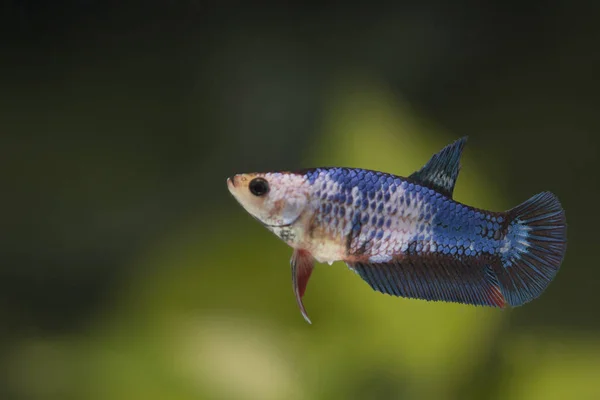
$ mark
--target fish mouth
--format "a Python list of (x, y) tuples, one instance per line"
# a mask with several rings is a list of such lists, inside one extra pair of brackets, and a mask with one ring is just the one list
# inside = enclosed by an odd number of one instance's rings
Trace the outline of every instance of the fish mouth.
[(235, 182), (235, 176), (232, 176), (227, 178), (227, 184), (230, 189), (236, 187)]

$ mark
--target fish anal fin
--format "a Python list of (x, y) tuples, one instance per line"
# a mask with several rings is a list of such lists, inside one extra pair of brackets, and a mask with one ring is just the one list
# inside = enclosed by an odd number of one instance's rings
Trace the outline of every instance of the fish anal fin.
[(348, 266), (352, 269), (376, 291), (394, 296), (432, 301), (439, 301), (504, 308), (506, 303), (493, 270), (487, 263), (493, 260), (482, 260), (476, 257), (467, 257), (460, 259), (445, 255), (408, 256), (388, 263), (348, 263)]
[(437, 153), (419, 170), (410, 175), (409, 178), (421, 184), (437, 191), (451, 198), (452, 198), (453, 192), (460, 169), (460, 159), (467, 140), (466, 136), (450, 144)]
[(305, 291), (313, 269), (315, 260), (309, 251), (301, 249), (295, 249), (290, 262), (291, 264), (293, 288), (296, 300), (304, 319), (311, 325), (311, 322), (302, 301)]

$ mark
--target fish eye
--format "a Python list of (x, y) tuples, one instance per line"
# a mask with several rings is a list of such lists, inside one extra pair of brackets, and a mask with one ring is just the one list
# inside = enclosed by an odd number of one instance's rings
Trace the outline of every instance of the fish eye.
[(265, 179), (261, 178), (254, 178), (249, 184), (249, 189), (252, 194), (259, 197), (265, 195), (269, 190), (269, 185), (267, 181)]

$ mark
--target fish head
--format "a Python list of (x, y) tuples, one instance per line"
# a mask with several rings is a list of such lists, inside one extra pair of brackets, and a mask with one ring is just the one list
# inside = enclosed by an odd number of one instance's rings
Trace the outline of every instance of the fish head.
[(227, 179), (227, 183), (229, 191), (248, 213), (269, 228), (281, 228), (291, 226), (297, 222), (309, 205), (309, 192), (304, 175), (288, 172), (276, 172), (274, 173), (254, 173), (238, 174)]

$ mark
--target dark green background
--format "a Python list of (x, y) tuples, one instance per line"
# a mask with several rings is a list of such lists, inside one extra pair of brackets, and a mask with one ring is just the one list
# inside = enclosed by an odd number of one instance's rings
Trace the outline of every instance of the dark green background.
[[(600, 399), (600, 343), (598, 238), (600, 63), (600, 7), (593, 2), (537, 1), (446, 2), (331, 6), (210, 4), (193, 1), (5, 1), (0, 10), (0, 399), (481, 399)], [(225, 178), (235, 173), (335, 165), (370, 168), (408, 176), (444, 145), (466, 134), (469, 138), (455, 195), (457, 201), (492, 210), (508, 209), (543, 189), (557, 193), (567, 212), (569, 249), (560, 273), (541, 299), (516, 310), (503, 311), (399, 299), (374, 293), (340, 263), (317, 266), (304, 300), (314, 325), (304, 323), (293, 299), (288, 261), (292, 251), (248, 216), (227, 193)]]

